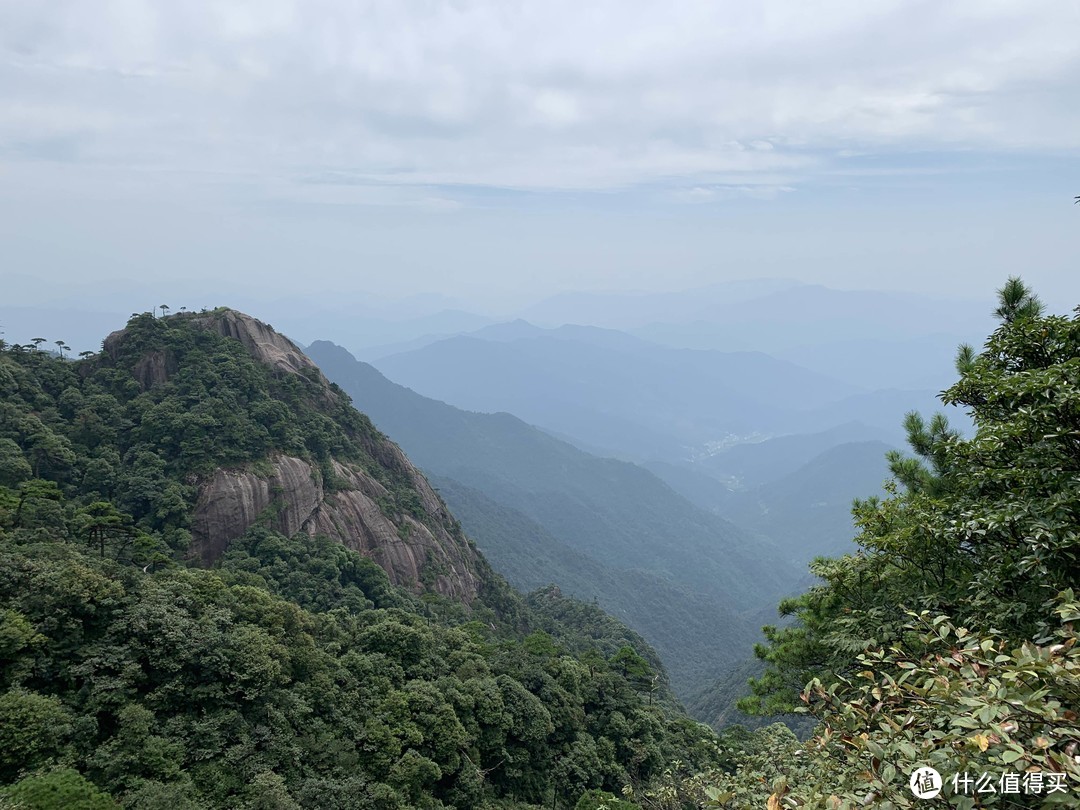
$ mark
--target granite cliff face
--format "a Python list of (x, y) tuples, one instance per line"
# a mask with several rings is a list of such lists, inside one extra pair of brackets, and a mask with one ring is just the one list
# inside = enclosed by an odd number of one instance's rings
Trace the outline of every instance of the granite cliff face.
[[(299, 532), (330, 537), (376, 561), (396, 584), (419, 590), (426, 586), (439, 593), (468, 602), (475, 596), (480, 585), (476, 552), (452, 526), (454, 520), (422, 475), (410, 466), (427, 519), (421, 521), (409, 515), (387, 516), (378, 502), (388, 494), (384, 486), (363, 471), (334, 462), (336, 487), (328, 492), (319, 468), (300, 458), (279, 455), (270, 461), (272, 473), (219, 469), (201, 488), (192, 523), (192, 553), (210, 564), (252, 525), (260, 524), (290, 536)], [(409, 464), (402, 454), (401, 463)]]
[[(371, 558), (383, 568), (394, 583), (418, 591), (427, 589), (470, 603), (481, 585), (481, 559), (439, 497), (397, 446), (380, 434), (368, 445), (369, 467), (332, 457), (329, 466), (279, 452), (242, 468), (215, 470), (210, 476), (200, 476), (198, 495), (191, 524), (192, 540), (190, 554), (210, 565), (248, 528), (258, 523), (290, 537), (298, 533), (328, 536)], [(214, 332), (240, 342), (251, 356), (277, 374), (304, 376), (314, 403), (343, 397), (295, 343), (249, 315), (226, 309), (179, 316), (185, 325)], [(168, 380), (180, 367), (172, 352), (155, 348), (142, 352), (131, 371), (144, 390)], [(412, 509), (395, 509), (387, 487), (375, 477), (381, 473), (412, 490)], [(104, 342), (103, 351), (114, 358), (124, 349), (125, 331), (112, 333)]]
[[(191, 318), (191, 323), (198, 327), (215, 331), (224, 336), (238, 340), (256, 360), (278, 371), (297, 373), (305, 369), (317, 370), (316, 364), (307, 357), (297, 345), (265, 323), (240, 312), (226, 309), (216, 311), (207, 315), (198, 315)], [(322, 377), (323, 386), (329, 386), (328, 382)]]

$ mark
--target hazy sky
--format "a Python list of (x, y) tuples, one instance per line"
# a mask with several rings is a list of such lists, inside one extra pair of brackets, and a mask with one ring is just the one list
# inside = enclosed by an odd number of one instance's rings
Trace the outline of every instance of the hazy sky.
[(985, 292), (1019, 271), (1052, 301), (1080, 303), (1075, 277), (1080, 256), (1080, 163), (1080, 2), (1076, 0), (729, 2), (718, 0), (645, 0), (443, 2), (119, 0), (0, 0), (0, 267), (10, 305), (63, 293), (74, 285), (135, 278), (168, 292), (182, 276), (212, 291), (243, 288), (271, 298), (333, 290), (341, 298), (440, 292), (484, 308), (568, 289), (675, 289), (731, 278), (782, 276), (846, 287)]

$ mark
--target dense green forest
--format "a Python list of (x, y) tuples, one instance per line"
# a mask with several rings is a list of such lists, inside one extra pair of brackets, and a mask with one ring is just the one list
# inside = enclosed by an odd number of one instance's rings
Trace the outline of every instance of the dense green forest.
[(211, 315), (135, 316), (109, 351), (72, 361), (28, 346), (5, 346), (0, 355), (0, 779), (5, 807), (48, 808), (394, 808), (573, 807), (586, 791), (619, 793), (629, 785), (643, 789), (672, 768), (685, 775), (723, 761), (712, 731), (686, 718), (674, 702), (655, 654), (640, 637), (592, 606), (564, 599), (551, 589), (525, 600), (485, 567), (480, 595), (469, 604), (393, 585), (379, 565), (338, 543), (304, 534), (290, 538), (255, 524), (209, 570), (188, 562), (191, 514), (201, 483), (219, 467), (259, 468), (275, 452), (308, 458), (333, 477), (332, 459), (349, 459), (383, 483), (389, 495), (381, 507), (401, 513), (414, 507), (408, 478), (379, 460), (380, 433), (336, 391), (316, 379), (256, 362), (240, 342), (199, 324)]

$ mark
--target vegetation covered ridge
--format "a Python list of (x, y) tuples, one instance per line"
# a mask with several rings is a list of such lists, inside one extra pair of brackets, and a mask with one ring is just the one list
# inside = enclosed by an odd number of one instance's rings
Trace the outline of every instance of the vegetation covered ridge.
[[(13, 441), (23, 434), (32, 475), (117, 505), (143, 531), (157, 531), (169, 550), (211, 563), (252, 524), (268, 525), (288, 535), (301, 531), (326, 534), (375, 559), (396, 583), (418, 590), (427, 588), (468, 602), (481, 584), (478, 557), (443, 503), (396, 445), (383, 436), (293, 343), (254, 318), (223, 308), (163, 317), (139, 314), (103, 342), (103, 351), (72, 363), (50, 364), (48, 355), (16, 346), (10, 349), (12, 394), (5, 405)], [(19, 390), (18, 369), (22, 375), (39, 375)]]
[(280, 456), (300, 459), (321, 479), (326, 504), (354, 483), (342, 470), (363, 476), (379, 519), (401, 529), (390, 543), (425, 528), (434, 536), (464, 537), (448, 512), (429, 503), (412, 466), (336, 389), (283, 344), (268, 344), (240, 314), (222, 310), (161, 318), (139, 314), (98, 353), (73, 360), (21, 345), (0, 348), (0, 806), (34, 808), (567, 808), (590, 796), (645, 789), (669, 770), (686, 776), (723, 761), (713, 732), (685, 717), (671, 696), (657, 658), (641, 638), (598, 610), (548, 590), (523, 600), (468, 546), (477, 588), (468, 600), (436, 586), (445, 572), (423, 568), (420, 581), (398, 584), (372, 559), (318, 531), (281, 532), (287, 499), (277, 500), (224, 546), (211, 567), (190, 553), (201, 493), (222, 469), (280, 483), (269, 468)]

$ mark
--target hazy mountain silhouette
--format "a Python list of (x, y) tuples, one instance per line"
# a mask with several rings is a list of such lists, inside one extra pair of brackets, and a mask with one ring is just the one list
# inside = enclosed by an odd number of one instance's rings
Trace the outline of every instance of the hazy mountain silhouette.
[(526, 420), (586, 444), (610, 448), (629, 458), (681, 458), (693, 449), (735, 434), (786, 432), (828, 425), (832, 419), (827, 412), (838, 400), (861, 393), (857, 388), (758, 352), (720, 352), (674, 349), (644, 342), (617, 332), (572, 326), (538, 332), (525, 323), (500, 327), (493, 341), (472, 335), (441, 340), (417, 350), (378, 359), (375, 366), (392, 378), (428, 396), (471, 410), (513, 412)]
[[(501, 561), (511, 579), (527, 586), (542, 580), (537, 571), (547, 568), (550, 582), (584, 590), (582, 575), (591, 569), (581, 558), (592, 560), (594, 574), (586, 577), (601, 605), (624, 618), (659, 648), (670, 666), (673, 687), (684, 692), (699, 678), (709, 676), (749, 654), (749, 644), (758, 632), (758, 622), (744, 615), (787, 591), (801, 574), (774, 547), (688, 502), (646, 469), (624, 462), (594, 457), (506, 413), (471, 413), (422, 396), (391, 381), (338, 346), (320, 340), (308, 347), (309, 356), (421, 467), (438, 478), (449, 505), (484, 550), (490, 548), (497, 568)], [(505, 540), (513, 535), (522, 539), (516, 546)], [(544, 561), (539, 568), (528, 559)]]

